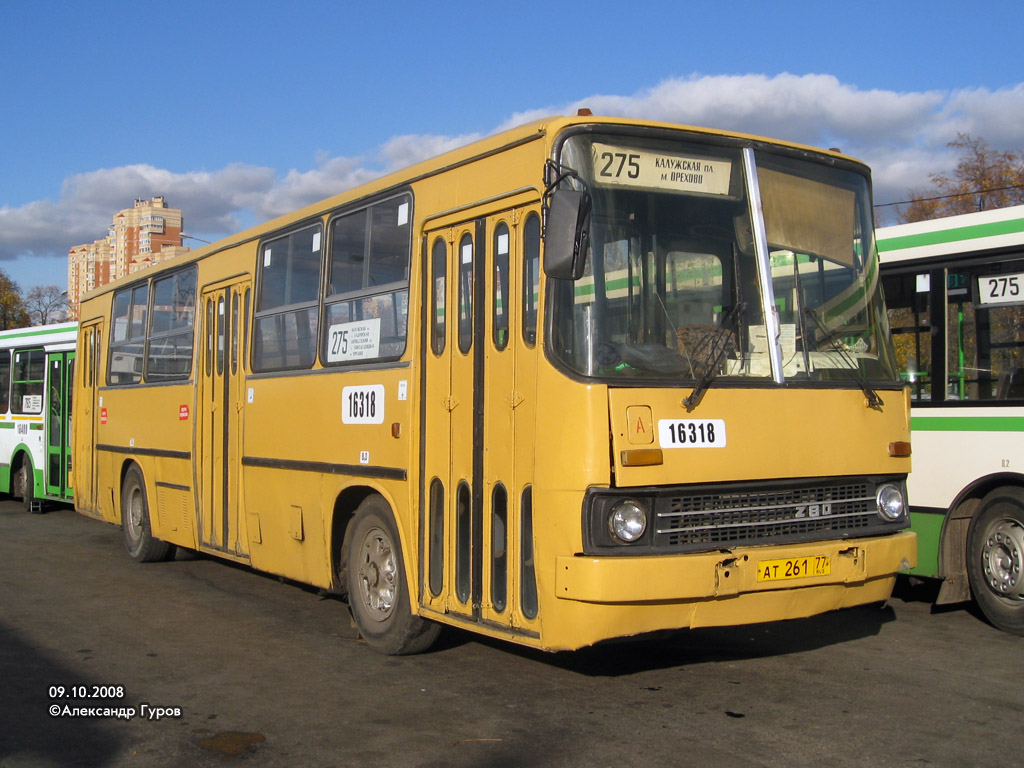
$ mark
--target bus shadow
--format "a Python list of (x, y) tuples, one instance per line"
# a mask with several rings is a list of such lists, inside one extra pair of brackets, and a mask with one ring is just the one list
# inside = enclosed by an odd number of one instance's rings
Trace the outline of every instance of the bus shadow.
[(551, 654), (486, 638), (477, 638), (464, 632), (445, 631), (434, 651), (442, 651), (470, 642), (479, 642), (545, 664), (590, 677), (617, 677), (657, 670), (726, 661), (736, 661), (794, 654), (877, 635), (885, 625), (897, 619), (892, 607), (866, 606), (841, 610), (809, 618), (731, 627), (706, 628), (661, 632), (604, 642), (588, 648)]
[[(63, 708), (87, 707), (99, 705), (113, 707), (128, 706), (124, 701), (112, 700), (92, 701), (70, 699), (70, 687), (79, 685), (87, 690), (106, 681), (89, 680), (78, 670), (74, 670), (48, 659), (20, 637), (17, 631), (5, 624), (0, 624), (0, 679), (3, 685), (3, 699), (0, 708), (0, 764), (50, 765), (91, 767), (114, 764), (123, 744), (113, 731), (113, 718), (75, 717)], [(50, 698), (51, 688), (63, 687), (68, 695), (64, 698)], [(56, 715), (51, 712), (51, 707), (57, 709)]]

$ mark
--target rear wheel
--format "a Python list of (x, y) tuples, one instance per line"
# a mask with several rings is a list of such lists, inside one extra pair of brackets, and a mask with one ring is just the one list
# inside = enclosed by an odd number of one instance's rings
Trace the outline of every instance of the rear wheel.
[(999, 629), (1024, 636), (1024, 488), (1002, 487), (991, 492), (983, 499), (978, 513), (971, 523), (968, 538), (968, 572), (971, 588), (976, 601), (988, 620)]
[(149, 562), (162, 560), (168, 557), (171, 550), (169, 544), (152, 536), (147, 497), (142, 473), (137, 466), (132, 466), (126, 474), (122, 489), (121, 502), (122, 529), (126, 547), (130, 556), (138, 562)]
[(377, 651), (389, 655), (404, 655), (423, 652), (433, 644), (440, 632), (440, 625), (413, 615), (411, 611), (411, 597), (406, 578), (400, 543), (390, 509), (382, 497), (374, 495), (365, 499), (356, 512), (346, 537), (344, 559), (350, 610), (364, 640)]
[(17, 473), (15, 481), (15, 495), (21, 499), (25, 511), (29, 513), (35, 513), (37, 514), (42, 512), (42, 506), (41, 502), (36, 500), (34, 494), (34, 478), (30, 463), (25, 458), (22, 462)]

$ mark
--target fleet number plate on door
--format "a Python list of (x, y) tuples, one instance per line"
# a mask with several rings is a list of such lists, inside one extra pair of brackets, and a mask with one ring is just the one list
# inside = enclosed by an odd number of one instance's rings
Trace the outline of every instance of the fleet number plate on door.
[(794, 558), (759, 561), (757, 565), (757, 582), (763, 582), (804, 578), (827, 575), (831, 574), (831, 564), (829, 556), (816, 555)]

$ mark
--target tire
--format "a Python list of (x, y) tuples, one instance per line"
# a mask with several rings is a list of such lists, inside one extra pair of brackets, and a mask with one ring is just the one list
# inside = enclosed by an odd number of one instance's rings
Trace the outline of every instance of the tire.
[(343, 559), (350, 611), (363, 639), (375, 650), (386, 655), (408, 655), (426, 651), (440, 634), (440, 625), (413, 615), (411, 611), (411, 597), (406, 578), (400, 544), (390, 508), (381, 496), (373, 495), (363, 501), (357, 510), (346, 534)]
[(122, 530), (125, 544), (129, 555), (138, 562), (152, 562), (166, 559), (172, 550), (169, 544), (153, 537), (151, 530), (149, 510), (144, 480), (140, 469), (133, 465), (126, 474), (122, 488), (121, 505)]
[(30, 462), (25, 458), (22, 462), (17, 473), (15, 481), (15, 495), (21, 499), (25, 513), (42, 514), (42, 503), (36, 500), (34, 494), (34, 480)]
[(996, 489), (985, 496), (970, 527), (968, 537), (968, 574), (972, 592), (977, 603), (987, 619), (998, 629), (1024, 636), (1024, 489), (1009, 486)]

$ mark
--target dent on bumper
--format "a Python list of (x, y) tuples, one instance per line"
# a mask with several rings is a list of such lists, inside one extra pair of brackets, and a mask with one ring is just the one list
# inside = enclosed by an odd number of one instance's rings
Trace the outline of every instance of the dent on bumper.
[[(916, 536), (911, 530), (882, 537), (779, 546), (742, 548), (737, 550), (673, 556), (617, 557), (558, 557), (556, 565), (556, 596), (562, 599), (596, 603), (627, 603), (700, 600), (759, 591), (768, 591), (825, 585), (858, 585), (871, 580), (890, 577), (917, 564)], [(757, 582), (757, 566), (761, 561), (824, 555), (831, 557), (831, 574), (781, 581)]]

